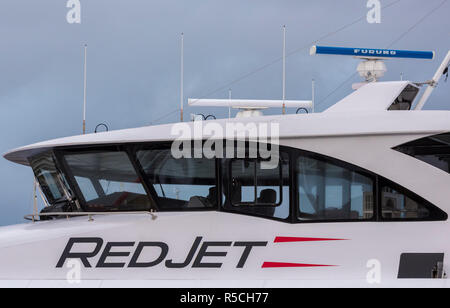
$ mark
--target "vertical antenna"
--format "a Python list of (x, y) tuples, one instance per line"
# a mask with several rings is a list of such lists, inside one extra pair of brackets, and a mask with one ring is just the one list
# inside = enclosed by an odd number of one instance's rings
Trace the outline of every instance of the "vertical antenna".
[(403, 71), (400, 75), (401, 79), (402, 82), (403, 80)]
[(82, 130), (84, 135), (86, 132), (86, 93), (87, 81), (86, 83), (87, 75), (87, 44), (85, 44), (84, 47), (84, 91), (83, 110), (83, 126)]
[(181, 33), (181, 63), (180, 82), (180, 122), (183, 122), (183, 111), (184, 95), (183, 90), (184, 92), (184, 33)]
[(286, 27), (287, 26), (283, 25), (283, 78), (282, 85), (283, 89), (282, 100), (283, 98), (282, 114), (286, 114), (285, 101), (286, 89), (285, 91), (286, 85), (286, 60), (285, 62), (286, 54)]
[(316, 112), (315, 111), (315, 79), (312, 79), (312, 113)]
[(231, 106), (232, 94), (232, 90), (230, 87), (229, 92), (229, 101), (228, 114), (228, 118), (231, 119)]

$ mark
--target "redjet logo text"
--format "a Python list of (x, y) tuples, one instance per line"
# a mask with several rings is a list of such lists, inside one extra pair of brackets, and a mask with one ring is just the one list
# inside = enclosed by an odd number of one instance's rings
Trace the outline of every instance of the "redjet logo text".
[[(268, 241), (205, 241), (200, 237), (196, 237), (189, 251), (185, 253), (185, 257), (180, 260), (167, 259), (170, 249), (168, 244), (164, 242), (106, 242), (101, 238), (94, 237), (78, 238), (70, 238), (56, 266), (58, 268), (62, 268), (67, 260), (79, 259), (85, 268), (150, 268), (162, 264), (167, 268), (184, 268), (188, 267), (197, 268), (221, 268), (223, 264), (215, 259), (215, 262), (208, 261), (208, 257), (227, 257), (228, 249), (241, 249), (241, 253), (239, 258), (236, 262), (236, 268), (244, 268), (250, 255), (260, 249), (264, 248), (268, 245)], [(284, 262), (278, 262), (264, 261), (261, 267), (264, 269), (270, 268), (321, 267), (334, 265), (311, 264)], [(276, 237), (273, 244), (279, 244), (320, 241), (337, 241), (342, 239), (318, 238), (288, 237)], [(144, 259), (144, 250), (152, 249), (156, 254), (153, 253), (151, 259)], [(92, 263), (92, 259), (98, 255), (100, 256), (95, 264)], [(90, 247), (84, 251), (80, 249), (80, 245)]]

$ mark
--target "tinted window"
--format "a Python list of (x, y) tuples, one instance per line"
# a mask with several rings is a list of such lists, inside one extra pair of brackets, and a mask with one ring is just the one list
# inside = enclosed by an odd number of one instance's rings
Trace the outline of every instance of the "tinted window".
[(323, 161), (308, 157), (300, 156), (297, 161), (296, 168), (298, 188), (298, 194), (301, 220), (358, 220), (371, 219), (373, 216), (373, 190), (374, 184), (372, 179), (351, 170)]
[(424, 219), (430, 217), (430, 212), (428, 208), (424, 205), (419, 202), (414, 200), (402, 193), (395, 190), (388, 186), (384, 186), (382, 189), (382, 215), (384, 219)]
[(394, 149), (403, 153), (414, 157), (429, 164), (446, 172), (450, 173), (450, 132), (445, 134), (437, 135), (420, 139), (394, 148)]
[(150, 201), (141, 182), (141, 180), (128, 157), (127, 152), (117, 152), (102, 152), (75, 154), (68, 154), (64, 156), (68, 166), (82, 195), (88, 210), (93, 211), (127, 211), (150, 210)]
[(275, 206), (281, 204), (283, 183), (281, 165), (280, 163), (275, 168), (267, 169), (263, 168), (261, 161), (256, 160), (236, 159), (232, 159), (230, 163), (231, 178), (232, 204), (236, 206), (243, 205), (268, 205)]
[(175, 159), (171, 154), (171, 150), (158, 150), (140, 150), (136, 153), (138, 161), (142, 167), (147, 180), (157, 196), (157, 201), (159, 209), (164, 210), (176, 210), (202, 208), (212, 208), (217, 206), (218, 197), (216, 184), (215, 159), (191, 158), (187, 158)]
[(387, 109), (390, 110), (410, 110), (413, 102), (419, 91), (419, 88), (410, 84), (410, 85), (406, 86), (406, 87), (402, 92), (395, 100), (392, 105)]
[(437, 207), (426, 200), (399, 186), (391, 182), (384, 179), (380, 180), (381, 199), (380, 203), (382, 216), (382, 220), (393, 220), (400, 221), (404, 220), (423, 221), (438, 221), (447, 220), (447, 214)]
[(66, 192), (69, 192), (64, 177), (58, 170), (56, 167), (55, 161), (52, 153), (48, 151), (48, 153), (35, 157), (30, 160), (31, 165), (36, 178), (49, 203), (52, 204), (58, 201), (66, 200), (66, 194), (64, 190), (66, 189)]
[(289, 162), (288, 155), (282, 153), (281, 159), (277, 165), (267, 169), (267, 165), (256, 159), (237, 159), (223, 160), (224, 206), (225, 209), (258, 216), (273, 217), (283, 219), (289, 217)]

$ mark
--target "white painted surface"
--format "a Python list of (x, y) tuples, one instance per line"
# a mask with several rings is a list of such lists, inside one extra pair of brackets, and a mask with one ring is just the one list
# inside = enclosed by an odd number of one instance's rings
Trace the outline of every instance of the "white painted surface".
[[(89, 260), (93, 268), (82, 268), (81, 278), (85, 286), (98, 286), (135, 284), (143, 286), (157, 284), (155, 280), (170, 281), (158, 286), (197, 286), (208, 283), (220, 286), (241, 285), (268, 287), (305, 286), (337, 286), (344, 281), (346, 286), (374, 287), (365, 280), (369, 270), (366, 265), (368, 260), (377, 259), (381, 264), (381, 286), (421, 285), (426, 286), (448, 286), (447, 280), (431, 281), (400, 281), (396, 279), (400, 254), (404, 252), (450, 252), (448, 244), (442, 233), (448, 233), (448, 222), (394, 223), (367, 223), (291, 224), (227, 213), (208, 212), (204, 213), (159, 213), (157, 220), (152, 220), (148, 215), (98, 216), (90, 223), (86, 217), (67, 220), (29, 224), (11, 227), (11, 231), (7, 236), (3, 227), (0, 231), (3, 236), (0, 241), (0, 285), (11, 279), (13, 284), (27, 284), (34, 286), (63, 284), (68, 271), (66, 267), (56, 268), (57, 263), (70, 237), (98, 237), (110, 242), (133, 242), (152, 241), (165, 242), (170, 247), (167, 258), (178, 262), (184, 260), (195, 238), (202, 235), (204, 241), (268, 241), (268, 246), (253, 248), (243, 269), (235, 268), (243, 252), (243, 247), (212, 247), (209, 251), (227, 251), (226, 257), (204, 257), (204, 262), (224, 262), (221, 268), (193, 268), (191, 264), (183, 269), (167, 269), (163, 262), (151, 268), (94, 268), (102, 252)], [(264, 262), (286, 262), (335, 265), (330, 267), (290, 268), (270, 269), (261, 267)], [(275, 236), (283, 236), (346, 239), (341, 241), (274, 243)], [(108, 257), (107, 262), (129, 262), (130, 257)], [(137, 245), (133, 247), (116, 247), (114, 251), (133, 252)], [(150, 253), (144, 256), (150, 259)], [(447, 263), (444, 270), (449, 270)], [(30, 236), (37, 233), (36, 237)]]

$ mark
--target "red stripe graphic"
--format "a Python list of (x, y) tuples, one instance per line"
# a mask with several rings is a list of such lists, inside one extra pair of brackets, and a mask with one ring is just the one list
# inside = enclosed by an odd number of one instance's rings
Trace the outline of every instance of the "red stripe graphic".
[(276, 237), (274, 241), (274, 243), (280, 243), (299, 242), (304, 242), (323, 241), (336, 241), (347, 240), (345, 239), (341, 239), (321, 238), (317, 238), (297, 237)]
[(270, 262), (264, 262), (262, 266), (262, 268), (294, 268), (313, 267), (330, 267), (335, 265), (326, 265), (310, 264), (292, 263), (288, 263)]

